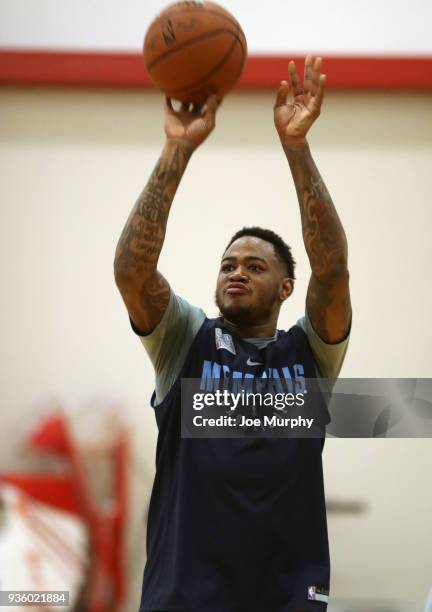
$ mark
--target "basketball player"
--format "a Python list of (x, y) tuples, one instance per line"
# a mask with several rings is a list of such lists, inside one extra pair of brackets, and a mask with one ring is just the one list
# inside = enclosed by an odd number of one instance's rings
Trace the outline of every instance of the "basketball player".
[[(280, 84), (274, 107), (274, 123), (290, 167), (299, 200), (304, 241), (312, 271), (307, 294), (305, 315), (287, 331), (276, 330), (280, 307), (293, 291), (294, 263), (290, 248), (273, 231), (247, 227), (233, 236), (222, 256), (215, 297), (221, 315), (216, 320), (175, 294), (156, 267), (164, 240), (170, 207), (190, 157), (213, 130), (219, 101), (211, 95), (202, 109), (184, 105), (176, 112), (167, 97), (165, 101), (165, 144), (162, 155), (126, 223), (115, 254), (115, 279), (130, 316), (131, 324), (151, 358), (156, 374), (155, 391), (151, 399), (159, 431), (156, 458), (156, 474), (149, 508), (147, 554), (140, 611), (217, 612), (316, 612), (328, 609), (330, 567), (322, 466), (323, 438), (206, 438), (193, 439), (180, 437), (180, 379), (185, 378), (212, 379), (270, 377), (290, 379), (338, 376), (347, 348), (351, 322), (346, 237), (334, 205), (311, 156), (306, 137), (321, 108), (325, 84), (320, 58), (306, 57), (303, 84), (292, 61), (289, 65), (289, 79)], [(183, 270), (194, 273), (191, 261)]]

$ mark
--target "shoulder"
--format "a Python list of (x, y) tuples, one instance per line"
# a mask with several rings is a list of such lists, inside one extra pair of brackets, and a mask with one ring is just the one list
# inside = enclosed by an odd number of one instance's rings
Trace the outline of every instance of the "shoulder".
[(179, 374), (189, 351), (196, 337), (206, 318), (204, 311), (200, 308), (191, 304), (186, 300), (176, 294), (171, 289), (168, 306), (161, 320), (154, 330), (149, 335), (140, 335), (140, 339), (149, 356), (154, 368), (156, 377), (155, 385), (156, 389), (156, 398), (158, 403), (165, 397)]
[(299, 318), (295, 327), (300, 328), (306, 336), (313, 354), (317, 367), (319, 375), (324, 378), (336, 379), (340, 372), (346, 355), (350, 337), (351, 325), (346, 336), (343, 340), (337, 343), (329, 343), (323, 340), (314, 329), (306, 310), (304, 317)]
[(177, 294), (170, 288), (169, 302), (161, 320), (155, 328), (150, 334), (143, 334), (134, 328), (133, 329), (140, 337), (143, 344), (146, 348), (160, 343), (165, 336), (175, 333), (180, 335), (186, 333), (195, 335), (199, 329), (206, 317), (204, 311), (200, 308), (191, 304), (185, 299)]

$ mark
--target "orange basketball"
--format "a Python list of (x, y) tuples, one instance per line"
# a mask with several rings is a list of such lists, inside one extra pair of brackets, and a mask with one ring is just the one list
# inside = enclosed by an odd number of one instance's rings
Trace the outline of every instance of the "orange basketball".
[(156, 87), (175, 100), (202, 104), (210, 94), (215, 93), (221, 99), (233, 88), (240, 78), (245, 66), (247, 55), (247, 42), (241, 26), (229, 12), (217, 4), (205, 1), (182, 1), (169, 6), (156, 17), (147, 30), (144, 41), (144, 60), (149, 77)]

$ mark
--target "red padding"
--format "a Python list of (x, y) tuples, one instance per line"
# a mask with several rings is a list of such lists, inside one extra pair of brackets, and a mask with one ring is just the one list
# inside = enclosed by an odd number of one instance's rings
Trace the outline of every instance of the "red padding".
[[(129, 53), (110, 53), (16, 50), (0, 50), (0, 84), (22, 84), (88, 86), (147, 86), (152, 87), (145, 70), (142, 55)], [(432, 57), (397, 57), (329, 56), (323, 55), (323, 71), (328, 77), (328, 87), (335, 89), (415, 89), (425, 90), (432, 89)], [(294, 59), (302, 71), (304, 57), (292, 56), (272, 56), (249, 56), (245, 70), (237, 87), (263, 89), (277, 87), (281, 81), (287, 77), (287, 67), (289, 59)]]

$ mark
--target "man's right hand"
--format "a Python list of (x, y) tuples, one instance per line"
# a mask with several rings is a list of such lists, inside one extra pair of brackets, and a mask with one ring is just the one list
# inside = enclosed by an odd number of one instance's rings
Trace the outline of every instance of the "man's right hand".
[(195, 105), (189, 110), (189, 103), (182, 103), (179, 112), (173, 109), (171, 98), (165, 95), (165, 133), (168, 141), (176, 142), (186, 147), (192, 152), (202, 143), (213, 130), (215, 126), (215, 118), (217, 109), (221, 102), (215, 94), (211, 94), (203, 106)]

